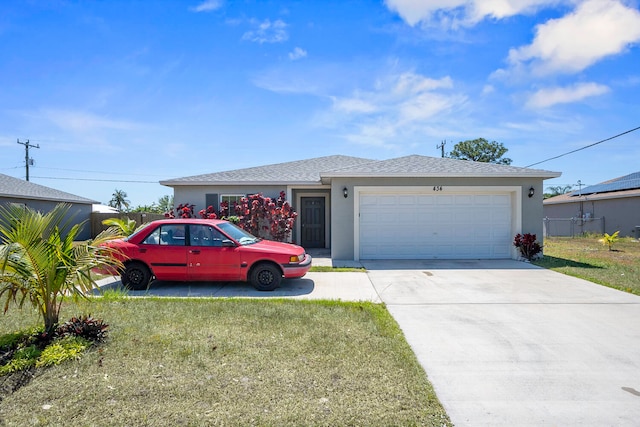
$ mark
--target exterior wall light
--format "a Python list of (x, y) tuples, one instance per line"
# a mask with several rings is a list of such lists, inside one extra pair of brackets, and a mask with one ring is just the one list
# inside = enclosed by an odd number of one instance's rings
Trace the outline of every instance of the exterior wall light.
[(535, 190), (532, 186), (529, 190), (528, 195), (529, 198), (532, 198), (533, 197), (535, 193)]
[(343, 194), (344, 198), (347, 198), (348, 196), (348, 190), (345, 186), (343, 189)]

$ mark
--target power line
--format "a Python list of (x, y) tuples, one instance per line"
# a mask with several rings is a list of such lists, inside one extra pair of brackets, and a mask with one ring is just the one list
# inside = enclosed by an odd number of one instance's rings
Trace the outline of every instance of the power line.
[(525, 166), (526, 168), (546, 162), (552, 160), (583, 150), (602, 143), (619, 137), (624, 135), (635, 131), (640, 129), (640, 126), (635, 128), (616, 135), (602, 140), (580, 148), (554, 157), (535, 163)]
[[(63, 168), (55, 168), (45, 167), (39, 166), (38, 169), (55, 170), (73, 172), (92, 173), (109, 174), (113, 175), (115, 171), (106, 171), (86, 170), (69, 169)], [(139, 176), (164, 176), (166, 175), (144, 174), (130, 173), (122, 174), (122, 175)]]
[(80, 181), (108, 182), (129, 183), (140, 183), (159, 184), (159, 181), (152, 181), (130, 180), (103, 179), (77, 178), (56, 177), (37, 176), (33, 178), (46, 179), (71, 180)]

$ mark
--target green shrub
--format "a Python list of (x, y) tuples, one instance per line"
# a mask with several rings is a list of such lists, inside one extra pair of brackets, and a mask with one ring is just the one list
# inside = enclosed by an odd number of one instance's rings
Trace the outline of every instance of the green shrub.
[(14, 352), (12, 359), (0, 367), (0, 376), (27, 369), (35, 365), (42, 351), (35, 345), (31, 345), (26, 347), (20, 348)]
[(84, 351), (91, 345), (90, 341), (78, 336), (69, 336), (55, 341), (44, 349), (41, 353), (35, 365), (37, 368), (57, 365), (67, 360), (75, 360), (79, 359)]

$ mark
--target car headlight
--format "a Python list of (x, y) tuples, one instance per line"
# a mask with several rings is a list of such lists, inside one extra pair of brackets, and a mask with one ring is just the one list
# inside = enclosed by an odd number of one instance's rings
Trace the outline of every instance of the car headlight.
[(303, 254), (295, 256), (290, 256), (290, 263), (298, 263), (302, 262), (305, 258), (305, 253), (303, 253)]

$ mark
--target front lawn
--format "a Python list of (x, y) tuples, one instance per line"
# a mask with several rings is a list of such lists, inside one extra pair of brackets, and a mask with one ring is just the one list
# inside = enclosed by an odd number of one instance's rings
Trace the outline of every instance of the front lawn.
[(574, 238), (556, 237), (546, 237), (544, 241), (544, 257), (534, 262), (535, 264), (549, 269), (635, 294), (640, 295), (640, 241), (630, 238), (622, 238), (613, 244), (612, 251), (609, 251), (607, 246), (599, 242), (599, 237), (578, 237)]
[[(95, 298), (91, 305), (65, 303), (60, 319), (86, 312), (110, 324), (108, 341), (85, 354), (80, 361), (72, 361), (40, 371), (33, 380), (12, 394), (0, 396), (0, 425), (131, 425), (176, 426), (223, 425), (228, 426), (261, 425), (420, 425), (451, 425), (422, 369), (395, 322), (383, 305), (368, 303), (320, 302), (286, 300), (118, 298)], [(0, 322), (0, 336), (35, 325), (39, 321), (28, 309), (20, 311), (12, 307)]]

